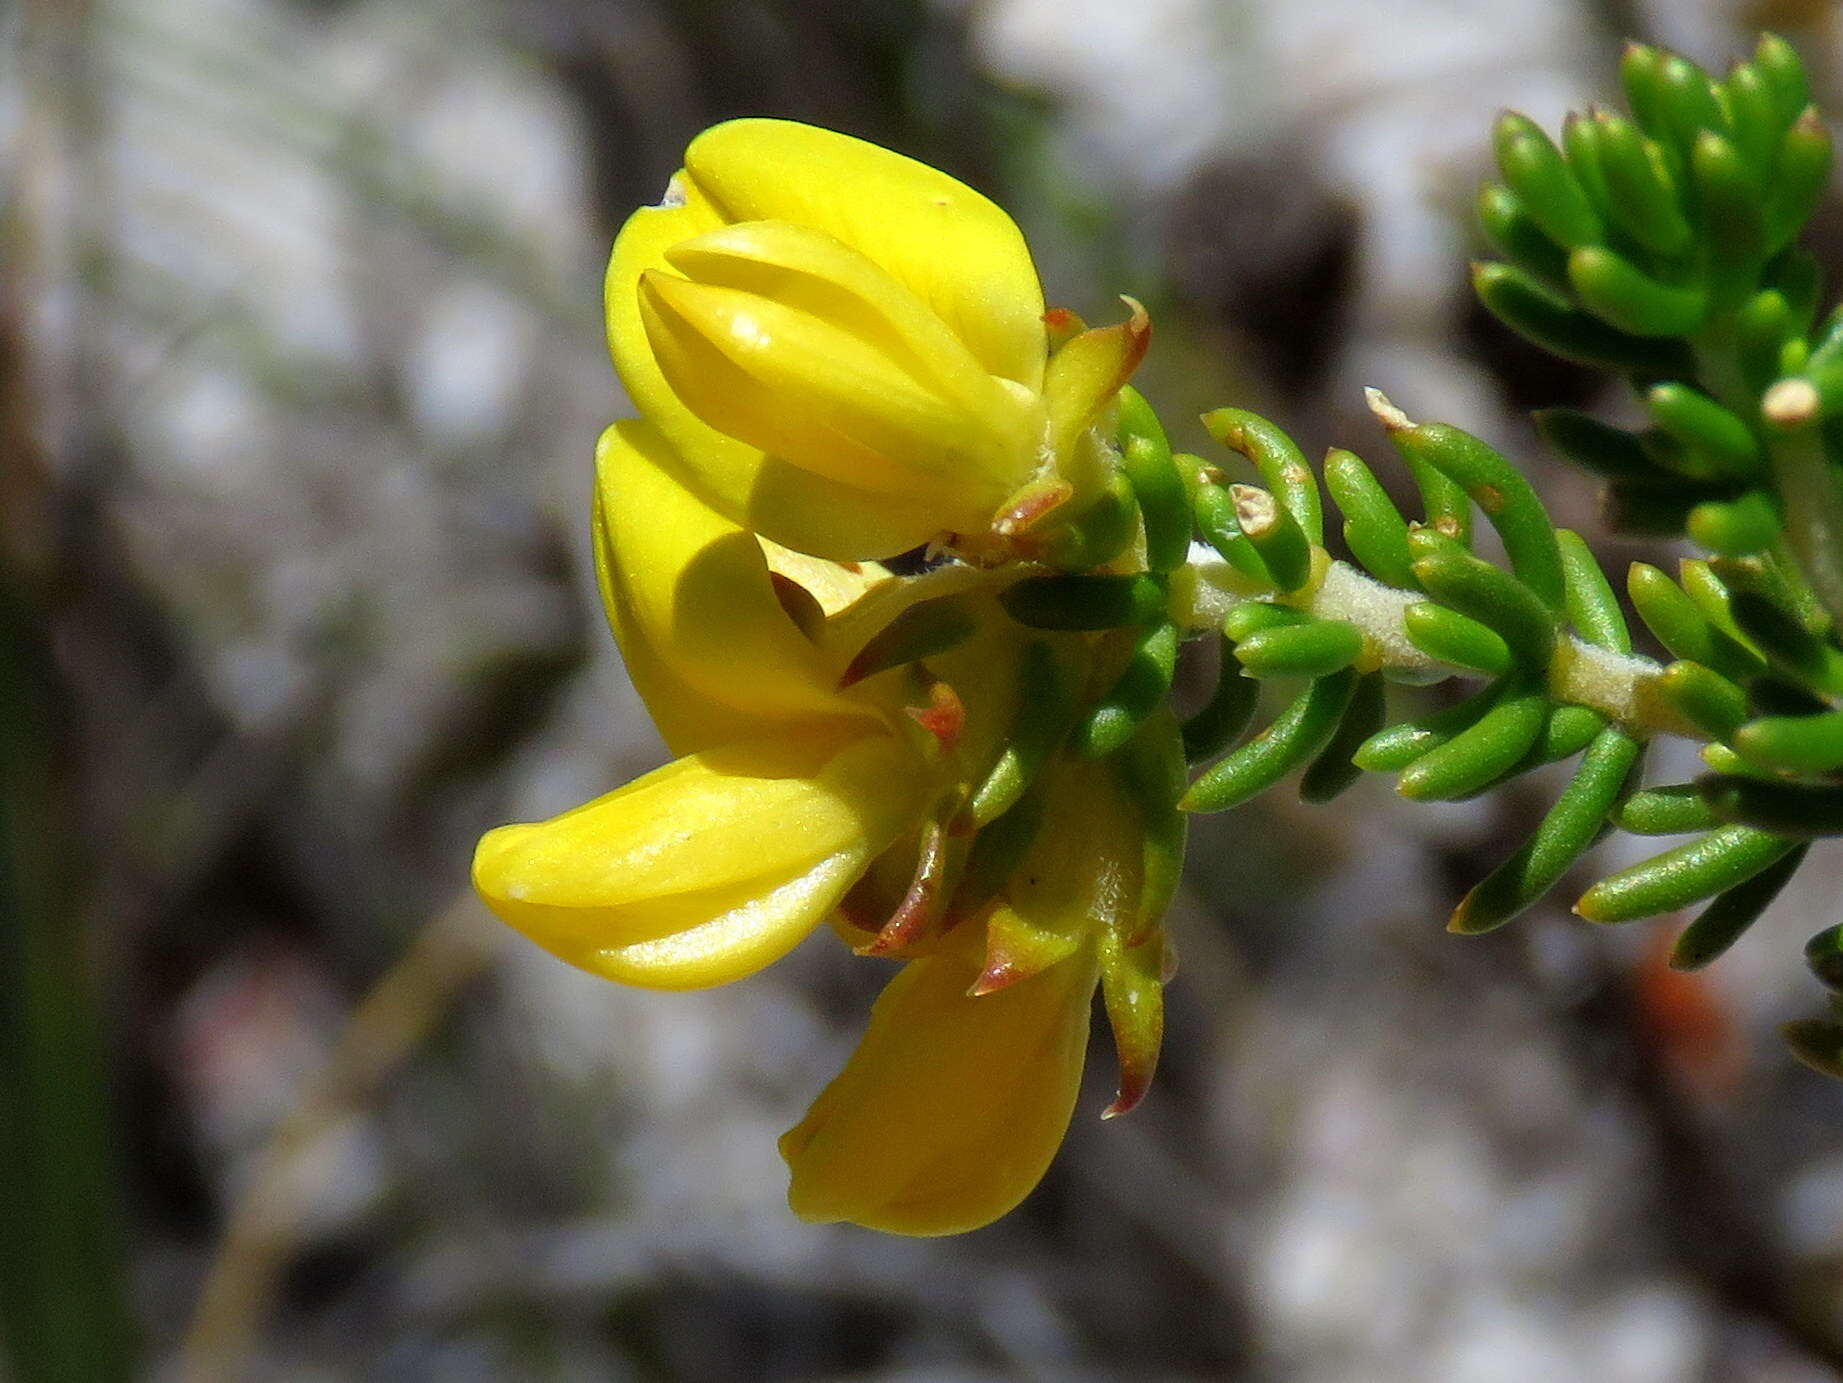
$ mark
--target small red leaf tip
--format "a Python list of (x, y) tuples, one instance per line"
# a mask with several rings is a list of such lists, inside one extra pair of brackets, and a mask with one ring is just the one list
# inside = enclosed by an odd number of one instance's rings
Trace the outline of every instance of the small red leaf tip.
[(968, 991), (970, 997), (982, 997), (1002, 990), (1026, 977), (1025, 972), (1007, 956), (993, 957), (989, 955), (985, 968)]
[(1027, 957), (1019, 954), (1006, 940), (999, 930), (988, 927), (986, 935), (986, 952), (983, 970), (968, 992), (971, 997), (979, 997), (1000, 991), (1041, 971), (1042, 964), (1032, 965)]
[(1122, 1078), (1115, 1099), (1102, 1111), (1101, 1118), (1106, 1121), (1129, 1113), (1139, 1105), (1149, 1090), (1152, 1082), (1153, 1066), (1148, 1066), (1142, 1069), (1122, 1069)]
[(1152, 326), (1149, 314), (1141, 302), (1129, 296), (1121, 295), (1121, 300), (1129, 309), (1129, 319), (1115, 328), (1125, 332), (1129, 342), (1129, 348), (1123, 361), (1119, 379), (1122, 386), (1134, 374), (1148, 351), (1152, 335)]
[(1069, 308), (1053, 307), (1044, 312), (1041, 319), (1045, 327), (1048, 347), (1053, 352), (1087, 329), (1085, 321)]
[(930, 704), (925, 707), (906, 707), (905, 711), (917, 724), (934, 736), (942, 753), (951, 753), (957, 746), (965, 727), (966, 715), (964, 703), (949, 683), (937, 680), (929, 686)]

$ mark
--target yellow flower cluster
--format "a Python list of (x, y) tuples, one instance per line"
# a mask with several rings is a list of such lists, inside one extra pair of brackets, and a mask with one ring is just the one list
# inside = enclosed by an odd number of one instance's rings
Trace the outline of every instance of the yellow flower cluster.
[[(1161, 708), (1116, 755), (1086, 760), (1060, 747), (1079, 705), (1120, 671), (1122, 636), (1028, 630), (1007, 617), (998, 596), (1043, 557), (1044, 516), (1083, 513), (1118, 470), (1111, 434), (1117, 396), (1146, 347), (1145, 316), (1096, 331), (1046, 308), (1020, 232), (995, 204), (942, 173), (867, 143), (795, 123), (750, 119), (714, 127), (694, 141), (662, 204), (636, 213), (617, 238), (605, 290), (615, 367), (642, 417), (613, 425), (598, 446), (594, 536), (602, 594), (630, 673), (676, 761), (554, 820), (493, 830), (477, 850), (474, 884), (497, 914), (564, 960), (623, 983), (679, 990), (751, 975), (827, 922), (860, 952), (901, 960), (851, 1061), (781, 1142), (798, 1215), (923, 1236), (969, 1230), (1006, 1213), (1038, 1182), (1065, 1132), (1077, 1094), (1097, 982), (1119, 1039), (1122, 1111), (1142, 1094), (1156, 1058), (1167, 951), (1160, 924), (1183, 835), (1172, 807), (1183, 773), (1174, 720)], [(927, 546), (919, 574), (897, 575), (879, 562)]]

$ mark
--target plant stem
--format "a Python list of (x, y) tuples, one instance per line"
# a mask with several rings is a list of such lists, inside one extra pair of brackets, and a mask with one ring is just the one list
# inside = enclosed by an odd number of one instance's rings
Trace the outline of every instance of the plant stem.
[[(1645, 657), (1615, 652), (1559, 632), (1548, 678), (1549, 693), (1557, 701), (1595, 709), (1642, 739), (1665, 734), (1704, 741), (1708, 737), (1686, 722), (1656, 692), (1662, 665)], [(1362, 632), (1373, 664), (1395, 680), (1425, 683), (1478, 674), (1441, 663), (1414, 647), (1403, 629), (1403, 611), (1425, 595), (1384, 585), (1346, 562), (1324, 561), (1319, 579), (1287, 602), (1319, 618), (1349, 621)], [(1180, 608), (1173, 615), (1192, 632), (1218, 629), (1230, 609), (1249, 600), (1269, 598), (1272, 593), (1243, 590), (1243, 579), (1211, 548), (1201, 543), (1193, 545), (1188, 570), (1194, 579), (1178, 586)]]
[(98, 1027), (72, 904), (71, 830), (55, 754), (58, 689), (42, 612), (23, 598), (11, 572), (0, 569), (0, 964), (6, 977), (0, 999), (0, 1156), (7, 1170), (8, 1189), (0, 1216), (0, 1320), (12, 1376), (52, 1383), (97, 1383), (130, 1377), (132, 1348), (123, 1291), (121, 1210)]

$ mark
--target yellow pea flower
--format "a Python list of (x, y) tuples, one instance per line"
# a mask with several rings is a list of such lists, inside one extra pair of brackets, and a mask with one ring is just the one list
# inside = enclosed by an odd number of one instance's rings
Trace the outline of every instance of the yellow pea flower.
[[(791, 1169), (790, 1205), (803, 1219), (842, 1221), (906, 1235), (943, 1235), (978, 1228), (1013, 1209), (1037, 1185), (1065, 1135), (1078, 1093), (1096, 981), (1104, 984), (1122, 1056), (1122, 1092), (1110, 1114), (1129, 1108), (1150, 1080), (1162, 1015), (1152, 1003), (1164, 974), (1165, 946), (1156, 931), (1136, 938), (1145, 897), (1144, 831), (1131, 802), (1100, 764), (1062, 763), (1043, 784), (1048, 816), (1006, 888), (983, 911), (984, 926), (964, 925), (949, 932), (936, 950), (909, 963), (876, 1001), (865, 1037), (845, 1068), (779, 1146)], [(1122, 1003), (1137, 1003), (1137, 1013), (1120, 1013)]]
[(749, 119), (718, 125), (693, 141), (663, 203), (635, 213), (616, 240), (606, 282), (606, 312), (614, 363), (634, 403), (673, 446), (684, 481), (724, 515), (788, 548), (841, 560), (882, 558), (942, 539), (984, 554), (1048, 493), (1063, 503), (1100, 483), (1082, 436), (1132, 372), (1150, 335), (1143, 311), (1118, 328), (1077, 334), (1054, 353), (1035, 267), (1016, 225), (988, 199), (939, 171), (863, 141), (788, 121)]
[[(1181, 745), (1170, 713), (1154, 713), (1127, 747), (1093, 763), (1058, 750), (1076, 708), (1115, 679), (1132, 633), (1027, 631), (1004, 614), (999, 596), (1064, 521), (1119, 488), (1112, 408), (1150, 336), (1143, 310), (1098, 331), (1045, 306), (1019, 231), (995, 205), (944, 174), (858, 140), (787, 122), (744, 120), (717, 127), (694, 141), (663, 205), (636, 213), (617, 240), (606, 285), (615, 364), (644, 417), (609, 428), (598, 450), (594, 534), (598, 579), (618, 644), (675, 761), (558, 818), (491, 831), (475, 852), (475, 887), (502, 918), (569, 963), (632, 985), (692, 989), (752, 974), (827, 920), (860, 951), (902, 960), (857, 1053), (783, 1142), (796, 1213), (910, 1234), (957, 1233), (1014, 1207), (1042, 1176), (1071, 1118), (1098, 984), (1122, 1060), (1118, 1113), (1141, 1097), (1157, 1057), (1167, 950), (1158, 925), (1182, 848)], [(959, 557), (902, 578), (873, 562), (926, 543)]]
[[(501, 827), (480, 841), (475, 887), (498, 915), (565, 960), (625, 984), (688, 989), (737, 979), (778, 958), (828, 917), (863, 950), (908, 958), (874, 1011), (862, 1048), (781, 1145), (793, 1174), (790, 1202), (798, 1214), (912, 1234), (957, 1233), (1002, 1215), (1035, 1186), (1067, 1129), (1098, 976), (1122, 1055), (1121, 1108), (1142, 1093), (1156, 1055), (1164, 944), (1155, 926), (1169, 874), (1173, 792), (1150, 815), (1132, 789), (1140, 751), (1106, 764), (1054, 760), (1015, 807), (974, 834), (964, 827), (969, 786), (1000, 754), (1021, 699), (1021, 633), (999, 615), (989, 574), (955, 563), (914, 579), (789, 552), (736, 526), (681, 482), (685, 469), (660, 428), (634, 421), (610, 428), (599, 449), (595, 552), (603, 594), (630, 673), (679, 760), (549, 822)], [(865, 671), (863, 653), (933, 597), (963, 600), (972, 624), (953, 646)], [(1091, 661), (1085, 635), (1043, 636), (1066, 671), (1080, 677)], [(1154, 760), (1176, 743), (1176, 724), (1163, 712), (1140, 733)]]
[(507, 826), (486, 835), (475, 854), (475, 885), (496, 912), (562, 958), (626, 983), (668, 988), (700, 987), (736, 979), (779, 957), (827, 917), (848, 887), (918, 814), (928, 781), (914, 771), (915, 749), (894, 732), (885, 708), (836, 690), (837, 673), (778, 600), (763, 548), (754, 537), (715, 515), (663, 470), (664, 441), (643, 423), (611, 428), (598, 452), (597, 564), (607, 604), (631, 674), (668, 743), (686, 756), (600, 799), (541, 824)]

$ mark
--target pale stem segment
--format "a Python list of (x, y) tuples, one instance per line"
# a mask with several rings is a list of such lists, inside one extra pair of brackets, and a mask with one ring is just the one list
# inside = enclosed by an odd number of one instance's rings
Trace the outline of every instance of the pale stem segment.
[[(1617, 653), (1560, 632), (1548, 676), (1549, 691), (1555, 700), (1596, 710), (1641, 739), (1665, 734), (1706, 741), (1707, 736), (1688, 723), (1658, 694), (1662, 665), (1643, 656)], [(1478, 674), (1437, 661), (1414, 646), (1404, 633), (1403, 616), (1407, 606), (1426, 599), (1425, 594), (1387, 586), (1345, 562), (1325, 561), (1321, 576), (1304, 590), (1286, 598), (1286, 603), (1320, 618), (1349, 621), (1365, 635), (1366, 664), (1404, 682), (1428, 683), (1459, 675)], [(1271, 598), (1271, 592), (1251, 594), (1241, 589), (1243, 580), (1208, 544), (1194, 543), (1187, 568), (1190, 577), (1175, 584), (1172, 616), (1191, 632), (1219, 629), (1228, 612), (1246, 601)]]

